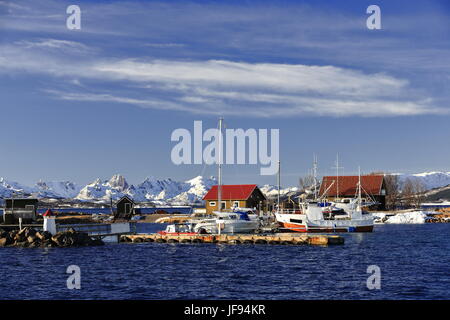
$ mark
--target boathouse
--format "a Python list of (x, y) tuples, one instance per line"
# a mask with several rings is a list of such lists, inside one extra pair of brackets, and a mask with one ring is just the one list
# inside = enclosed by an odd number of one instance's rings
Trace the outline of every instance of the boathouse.
[[(335, 200), (338, 198), (345, 202), (357, 196), (359, 176), (324, 176), (320, 188), (319, 195), (331, 200)], [(386, 203), (386, 188), (384, 176), (385, 175), (374, 174), (370, 175), (365, 175), (361, 176), (361, 193), (362, 197), (368, 200), (372, 199), (378, 203), (377, 208), (379, 210), (384, 210)]]
[[(265, 203), (267, 199), (260, 189), (254, 184), (249, 185), (221, 185), (221, 210), (231, 209), (235, 207), (248, 208), (255, 208), (260, 209), (264, 208)], [(214, 185), (203, 198), (205, 202), (206, 210), (206, 214), (212, 214), (212, 212), (218, 210), (219, 206), (218, 201), (218, 186)]]
[(20, 217), (24, 223), (30, 223), (36, 220), (37, 215), (38, 199), (32, 198), (6, 198), (3, 217), (3, 222), (6, 224), (14, 224), (18, 223)]
[(133, 200), (127, 196), (123, 196), (116, 204), (116, 208), (115, 219), (121, 219), (130, 220), (133, 215), (135, 210), (134, 205), (135, 207), (135, 204)]

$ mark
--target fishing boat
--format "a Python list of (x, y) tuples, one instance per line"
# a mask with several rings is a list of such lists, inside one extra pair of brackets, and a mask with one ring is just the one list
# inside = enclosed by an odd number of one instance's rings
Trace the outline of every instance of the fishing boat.
[(374, 224), (372, 214), (364, 211), (359, 206), (355, 209), (346, 211), (342, 209), (337, 209), (330, 206), (326, 207), (322, 206), (321, 203), (313, 202), (301, 203), (301, 213), (279, 212), (275, 213), (277, 221), (282, 229), (282, 231), (295, 232), (372, 232)]
[(306, 201), (306, 194), (299, 197), (299, 210), (284, 210), (278, 209), (275, 215), (276, 219), (280, 226), (281, 231), (294, 232), (372, 232), (374, 224), (372, 214), (363, 210), (364, 206), (361, 196), (361, 177), (359, 173), (358, 188), (358, 195), (347, 204), (337, 206), (332, 202), (328, 202), (321, 198), (316, 198), (312, 201)]

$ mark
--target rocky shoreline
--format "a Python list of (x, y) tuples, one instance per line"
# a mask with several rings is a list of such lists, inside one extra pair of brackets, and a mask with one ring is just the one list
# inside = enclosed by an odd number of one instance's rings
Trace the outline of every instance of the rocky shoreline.
[(0, 247), (21, 247), (25, 248), (50, 247), (72, 247), (95, 246), (103, 245), (105, 243), (100, 239), (92, 239), (87, 233), (75, 231), (74, 228), (64, 232), (60, 232), (54, 235), (47, 231), (37, 231), (32, 228), (27, 227), (20, 230), (7, 231), (0, 229)]

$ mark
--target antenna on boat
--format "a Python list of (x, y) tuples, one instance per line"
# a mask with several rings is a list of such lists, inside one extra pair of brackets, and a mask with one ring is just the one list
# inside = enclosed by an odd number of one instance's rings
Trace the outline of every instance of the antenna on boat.
[(219, 150), (218, 169), (218, 211), (221, 212), (222, 192), (221, 188), (222, 186), (222, 129), (223, 119), (221, 116), (219, 119), (219, 138), (218, 136), (219, 142)]

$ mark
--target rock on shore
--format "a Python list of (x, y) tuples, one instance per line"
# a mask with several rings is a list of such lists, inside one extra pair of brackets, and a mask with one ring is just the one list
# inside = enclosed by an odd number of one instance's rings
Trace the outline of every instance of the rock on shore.
[(82, 232), (78, 232), (73, 229), (64, 232), (60, 232), (53, 236), (48, 231), (37, 231), (32, 228), (27, 227), (20, 230), (5, 231), (0, 228), (0, 247), (27, 247), (31, 248), (40, 247), (70, 247), (91, 246), (104, 245), (103, 241), (99, 239), (93, 239), (86, 233)]

